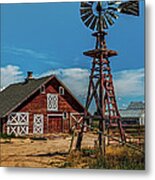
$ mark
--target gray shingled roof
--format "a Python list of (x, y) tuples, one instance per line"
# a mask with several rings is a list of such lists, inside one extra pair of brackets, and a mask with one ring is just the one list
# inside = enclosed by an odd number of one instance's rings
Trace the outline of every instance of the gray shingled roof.
[(142, 109), (140, 110), (145, 109), (145, 104), (144, 103), (140, 101), (141, 102), (131, 102), (127, 108), (127, 110), (139, 110)]
[(138, 118), (140, 117), (144, 114), (145, 108), (145, 104), (142, 102), (131, 102), (126, 109), (123, 109), (119, 111), (122, 118), (132, 118), (130, 117), (134, 118)]
[(27, 82), (28, 83), (24, 82), (15, 84), (13, 84), (9, 86), (1, 92), (0, 93), (0, 117), (2, 117), (6, 115), (9, 111), (20, 103), (26, 98), (33, 92), (39, 88), (40, 88), (40, 86), (50, 78), (53, 76), (47, 76), (49, 77), (45, 77), (38, 79), (32, 79)]
[(140, 118), (144, 113), (144, 111), (142, 110), (121, 110), (119, 111), (122, 118), (132, 118), (130, 117), (135, 118)]

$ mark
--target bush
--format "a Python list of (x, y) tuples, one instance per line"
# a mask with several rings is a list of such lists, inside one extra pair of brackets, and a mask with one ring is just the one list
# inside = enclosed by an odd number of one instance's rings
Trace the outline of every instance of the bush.
[(13, 133), (9, 135), (5, 133), (0, 133), (0, 138), (8, 139), (15, 138), (16, 137), (14, 133)]

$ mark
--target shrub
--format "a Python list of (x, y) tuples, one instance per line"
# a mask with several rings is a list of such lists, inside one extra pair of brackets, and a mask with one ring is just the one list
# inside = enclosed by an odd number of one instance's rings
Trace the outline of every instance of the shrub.
[(13, 133), (9, 135), (5, 133), (0, 133), (0, 138), (8, 139), (15, 138), (16, 137), (14, 133)]

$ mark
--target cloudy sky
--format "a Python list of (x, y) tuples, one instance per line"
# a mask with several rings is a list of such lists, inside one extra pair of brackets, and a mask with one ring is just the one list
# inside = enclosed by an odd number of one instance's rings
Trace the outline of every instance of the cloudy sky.
[[(71, 90), (79, 99), (84, 104), (87, 90), (89, 71), (91, 63), (91, 59), (83, 56), (83, 51), (93, 49), (95, 42), (90, 30), (84, 26), (80, 18), (79, 8), (80, 4), (78, 1), (73, 3), (48, 3), (26, 4), (5, 4), (1, 5), (1, 85), (1, 89), (6, 87), (10, 84), (24, 80), (27, 71), (33, 71), (35, 77), (45, 76), (51, 74), (56, 74)], [(136, 17), (123, 15), (118, 19), (114, 26), (109, 29), (107, 39), (108, 48), (117, 50), (119, 54), (118, 56), (110, 59), (112, 68), (117, 98), (120, 107), (126, 107), (130, 101), (144, 101), (144, 2), (140, 0), (140, 16)]]

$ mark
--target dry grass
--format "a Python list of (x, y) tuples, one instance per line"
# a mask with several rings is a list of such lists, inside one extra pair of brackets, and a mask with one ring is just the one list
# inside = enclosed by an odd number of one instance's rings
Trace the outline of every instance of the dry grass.
[(143, 154), (128, 147), (124, 146), (114, 146), (114, 145), (106, 148), (106, 154), (105, 156), (101, 156), (99, 153), (99, 150), (96, 149), (96, 150), (88, 148), (89, 149), (82, 149), (82, 151), (81, 152), (73, 151), (66, 159), (66, 161), (63, 167), (72, 168), (81, 168), (100, 169), (113, 169), (132, 170), (144, 170), (145, 168), (145, 161), (144, 154)]
[[(106, 157), (100, 156), (97, 147), (94, 147), (94, 142), (98, 136), (91, 133), (86, 134), (88, 135), (84, 135), (82, 146), (82, 151), (80, 152), (74, 150), (69, 154), (67, 154), (69, 149), (71, 139), (71, 135), (61, 134), (57, 135), (57, 134), (48, 135), (47, 140), (25, 138), (27, 139), (17, 138), (13, 138), (10, 140), (5, 139), (1, 139), (1, 166), (14, 167), (31, 167), (54, 168), (79, 168), (114, 169), (145, 169), (144, 155), (130, 148), (125, 146), (111, 145), (106, 148)], [(73, 145), (75, 148), (76, 136)]]

